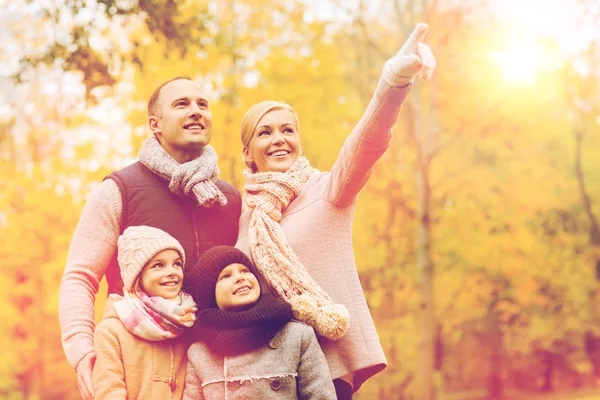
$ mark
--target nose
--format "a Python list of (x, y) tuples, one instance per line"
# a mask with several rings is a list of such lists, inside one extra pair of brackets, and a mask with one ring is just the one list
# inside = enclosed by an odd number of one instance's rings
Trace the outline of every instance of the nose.
[(192, 102), (189, 109), (189, 116), (194, 118), (198, 118), (201, 116), (200, 109), (200, 108), (197, 103), (193, 102)]
[(284, 143), (285, 141), (285, 139), (283, 134), (279, 129), (275, 129), (271, 135), (271, 136), (273, 143), (280, 144)]
[(168, 276), (172, 276), (175, 275), (175, 271), (176, 269), (174, 265), (171, 264), (167, 266), (167, 272)]
[(246, 279), (245, 278), (243, 274), (236, 272), (234, 276), (235, 278), (235, 283), (237, 283), (241, 282)]

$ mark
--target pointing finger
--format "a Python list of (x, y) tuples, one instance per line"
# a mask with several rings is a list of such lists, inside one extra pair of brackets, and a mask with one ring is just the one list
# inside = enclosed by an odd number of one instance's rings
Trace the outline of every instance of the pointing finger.
[(423, 40), (427, 33), (428, 29), (428, 25), (424, 23), (418, 23), (406, 42), (405, 47), (413, 52), (416, 51), (419, 44)]

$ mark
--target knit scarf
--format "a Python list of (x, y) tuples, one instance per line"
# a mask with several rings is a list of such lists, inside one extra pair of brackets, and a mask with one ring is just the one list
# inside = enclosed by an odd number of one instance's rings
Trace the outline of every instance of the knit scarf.
[(169, 190), (180, 195), (188, 195), (193, 194), (196, 198), (199, 205), (208, 207), (215, 203), (222, 205), (227, 204), (227, 200), (216, 184), (220, 172), (217, 163), (217, 154), (210, 145), (205, 145), (199, 157), (186, 163), (180, 164), (165, 151), (156, 138), (151, 136), (143, 144), (138, 156), (141, 163), (158, 176), (169, 181)]
[(249, 225), (249, 237), (250, 251), (257, 268), (282, 298), (291, 304), (294, 314), (294, 318), (313, 327), (318, 334), (332, 340), (337, 340), (345, 334), (349, 323), (349, 311), (341, 304), (334, 304), (329, 296), (311, 277), (289, 244), (279, 223), (281, 221), (283, 212), (299, 194), (311, 175), (319, 171), (311, 167), (306, 157), (299, 157), (286, 172), (270, 172), (254, 173), (249, 169), (243, 172), (246, 179), (244, 187), (245, 195), (245, 202), (252, 212)]
[(180, 303), (156, 296), (149, 297), (144, 291), (138, 291), (134, 294), (123, 288), (124, 296), (113, 294), (109, 297), (115, 300), (114, 305), (116, 313), (129, 333), (150, 341), (158, 341), (175, 338), (181, 335), (186, 327), (191, 327), (196, 319), (196, 305), (191, 296), (185, 292), (180, 292)]
[(225, 312), (216, 307), (203, 310), (198, 313), (197, 321), (193, 328), (196, 338), (206, 343), (211, 350), (217, 354), (225, 356), (235, 356), (259, 348), (268, 343), (281, 328), (291, 320), (292, 312), (289, 304), (270, 293), (263, 293), (255, 305), (249, 310), (238, 312)]

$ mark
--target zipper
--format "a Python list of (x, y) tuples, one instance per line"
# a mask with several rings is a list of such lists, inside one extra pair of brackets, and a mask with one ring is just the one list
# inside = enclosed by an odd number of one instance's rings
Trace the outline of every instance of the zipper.
[(199, 241), (198, 232), (196, 224), (196, 218), (194, 213), (192, 213), (192, 218), (194, 234), (195, 239), (196, 251), (196, 263), (200, 257), (200, 246)]

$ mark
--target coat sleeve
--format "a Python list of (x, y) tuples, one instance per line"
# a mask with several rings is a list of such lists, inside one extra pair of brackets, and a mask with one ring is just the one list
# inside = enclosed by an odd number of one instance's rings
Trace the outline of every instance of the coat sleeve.
[(188, 351), (188, 358), (184, 392), (183, 393), (183, 400), (203, 400), (205, 399), (201, 385), (201, 381), (192, 361), (191, 360), (194, 354), (194, 346), (192, 345)]
[(321, 400), (336, 400), (335, 388), (333, 384), (328, 365), (325, 357), (316, 338), (313, 328), (307, 326), (303, 333), (301, 347), (300, 361), (298, 367), (298, 378), (297, 393), (299, 399)]
[(359, 192), (364, 186), (368, 180), (376, 162), (388, 148), (391, 140), (391, 128), (396, 123), (402, 104), (410, 89), (410, 84), (403, 87), (393, 86), (398, 78), (388, 69), (390, 64), (386, 63), (383, 74), (379, 82), (374, 94), (361, 119), (346, 140), (331, 171), (330, 178), (321, 196), (325, 200), (338, 207), (347, 207), (354, 203)]
[(122, 358), (122, 347), (117, 334), (115, 330), (111, 328), (109, 324), (100, 323), (97, 328), (94, 335), (94, 344), (97, 356), (93, 371), (92, 380), (95, 393), (95, 400), (114, 399), (127, 399), (127, 394), (124, 369)]
[(68, 360), (74, 368), (85, 355), (94, 351), (94, 303), (99, 284), (116, 249), (119, 235), (122, 208), (120, 191), (115, 182), (109, 179), (102, 183), (92, 191), (84, 207), (72, 239), (59, 292), (59, 319), (61, 330), (63, 347)]

